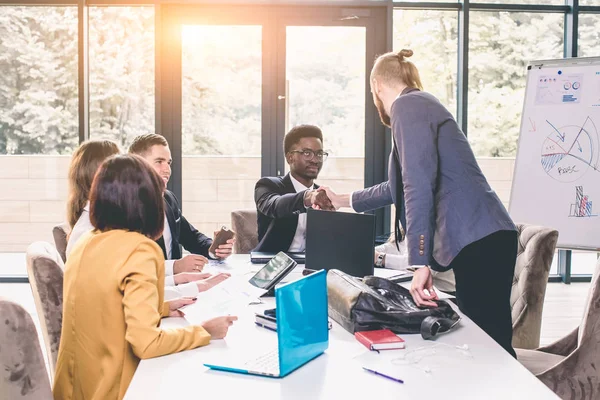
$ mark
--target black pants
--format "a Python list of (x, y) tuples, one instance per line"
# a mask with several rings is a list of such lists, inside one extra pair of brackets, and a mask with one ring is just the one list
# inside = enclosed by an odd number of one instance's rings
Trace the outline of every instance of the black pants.
[(499, 231), (467, 246), (460, 252), (450, 265), (455, 274), (457, 303), (461, 311), (470, 318), (499, 344), (514, 357), (517, 357), (512, 346), (512, 322), (510, 302), (511, 291), (517, 252), (517, 231)]

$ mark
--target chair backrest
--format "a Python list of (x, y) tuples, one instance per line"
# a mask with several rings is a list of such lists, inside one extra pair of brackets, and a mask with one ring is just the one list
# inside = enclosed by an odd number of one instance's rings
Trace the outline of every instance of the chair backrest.
[(56, 248), (62, 259), (63, 263), (66, 262), (66, 252), (68, 240), (68, 234), (70, 233), (71, 229), (68, 223), (63, 223), (58, 225), (53, 228), (53, 235)]
[(513, 338), (512, 343), (514, 348), (534, 349), (539, 347), (543, 306), (549, 273), (558, 237), (558, 231), (545, 227), (522, 224), (517, 224), (518, 234), (518, 250), (510, 301), (512, 313), (513, 331)]
[(51, 388), (40, 345), (36, 328), (29, 313), (19, 305), (6, 299), (0, 298), (0, 314), (1, 318), (0, 329), (0, 400), (52, 400)]
[[(598, 259), (589, 291), (581, 325), (579, 326), (578, 347), (590, 345), (590, 350), (595, 351), (596, 353), (596, 360), (600, 360), (600, 259)], [(598, 389), (600, 393), (600, 385)]]
[(568, 354), (563, 354), (567, 357), (556, 365), (538, 375), (538, 378), (557, 394), (560, 398), (572, 400), (587, 399), (600, 399), (600, 375), (598, 366), (600, 358), (600, 260), (596, 263), (596, 268), (589, 291), (588, 297), (583, 316), (582, 322), (578, 329), (577, 347)]
[(232, 229), (236, 234), (236, 242), (234, 245), (234, 252), (238, 254), (247, 254), (258, 245), (257, 211), (254, 209), (249, 209), (245, 210), (236, 210), (231, 212), (231, 219)]
[(57, 251), (51, 244), (44, 242), (35, 242), (28, 247), (26, 255), (27, 265), (27, 271), (38, 315), (40, 319), (42, 333), (46, 347), (51, 378), (53, 376), (60, 342), (63, 310), (63, 263)]

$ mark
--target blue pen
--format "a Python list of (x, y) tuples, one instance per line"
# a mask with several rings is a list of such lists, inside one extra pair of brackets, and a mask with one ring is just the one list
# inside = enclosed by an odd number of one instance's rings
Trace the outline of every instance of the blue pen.
[(381, 376), (388, 379), (392, 380), (396, 382), (404, 384), (403, 383), (405, 382), (403, 380), (392, 377), (381, 373), (374, 370), (368, 369), (370, 368), (363, 367), (363, 369), (376, 375)]

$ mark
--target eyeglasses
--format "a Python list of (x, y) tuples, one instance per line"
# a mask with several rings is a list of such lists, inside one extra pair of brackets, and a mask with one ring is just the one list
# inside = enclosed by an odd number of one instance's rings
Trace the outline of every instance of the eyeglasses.
[(304, 149), (306, 150), (293, 150), (289, 152), (292, 153), (297, 153), (301, 154), (304, 160), (308, 161), (312, 160), (316, 156), (318, 160), (320, 160), (325, 161), (328, 157), (329, 154), (327, 152), (319, 151), (315, 152), (309, 149)]

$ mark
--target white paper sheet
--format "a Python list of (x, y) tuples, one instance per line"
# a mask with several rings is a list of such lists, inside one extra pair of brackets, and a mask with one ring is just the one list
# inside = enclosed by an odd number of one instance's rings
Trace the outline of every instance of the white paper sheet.
[(257, 288), (249, 283), (247, 276), (233, 276), (207, 291), (199, 293), (195, 304), (189, 306), (182, 309), (185, 315), (186, 320), (192, 324), (199, 324), (209, 319), (225, 315), (236, 315), (239, 313), (251, 303), (258, 301), (258, 298), (266, 292), (264, 289)]

